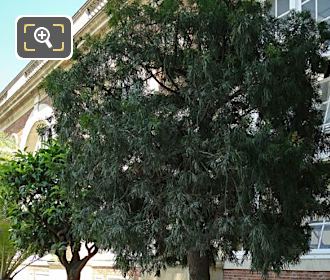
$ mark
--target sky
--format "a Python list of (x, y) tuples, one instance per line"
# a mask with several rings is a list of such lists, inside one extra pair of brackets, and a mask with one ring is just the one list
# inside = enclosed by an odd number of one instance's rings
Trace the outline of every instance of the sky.
[(0, 92), (4, 89), (9, 82), (20, 72), (29, 61), (27, 60), (21, 60), (16, 57), (15, 50), (15, 28), (16, 18), (23, 15), (60, 15), (73, 16), (86, 1), (86, 0), (12, 0), (8, 1), (1, 1), (0, 14), (0, 35), (1, 33), (0, 42)]

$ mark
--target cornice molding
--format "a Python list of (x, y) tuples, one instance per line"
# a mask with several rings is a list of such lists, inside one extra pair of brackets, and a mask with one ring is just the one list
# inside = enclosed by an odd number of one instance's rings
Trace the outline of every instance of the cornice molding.
[[(11, 126), (14, 121), (20, 118), (22, 114), (31, 109), (31, 107), (27, 104), (29, 99), (34, 97), (39, 94), (41, 101), (47, 97), (46, 93), (38, 90), (38, 87), (44, 78), (54, 69), (62, 65), (64, 66), (71, 63), (70, 61), (50, 61), (31, 61), (7, 86), (0, 95), (0, 129), (4, 130)], [(84, 35), (89, 34), (94, 35), (107, 28), (108, 17), (104, 10), (104, 6), (99, 10), (75, 33), (74, 38), (75, 41), (80, 40)], [(87, 8), (91, 7), (95, 7), (95, 3), (103, 2), (106, 0), (89, 0), (83, 5), (73, 17), (77, 17), (83, 13), (85, 13)], [(8, 94), (8, 93), (18, 81), (23, 78), (26, 79), (19, 88), (12, 94)], [(13, 114), (17, 113), (19, 111), (22, 113), (15, 116), (15, 120), (10, 120)], [(26, 106), (28, 107), (20, 111), (18, 108)], [(81, 47), (82, 43), (78, 45)]]
[[(108, 18), (105, 12), (105, 7), (107, 0), (87, 0), (85, 4), (77, 11), (73, 17), (73, 27), (75, 30), (75, 23), (77, 30), (74, 35), (74, 41), (78, 40), (83, 35), (87, 34), (85, 30), (92, 30), (94, 25), (96, 29), (99, 22), (98, 18), (103, 17)], [(45, 64), (54, 63), (54, 61), (49, 61), (45, 60), (43, 61), (30, 61), (16, 76), (0, 93), (0, 109), (4, 106), (6, 106), (6, 103), (10, 101), (11, 97), (21, 90), (24, 85), (29, 84), (29, 79), (42, 69)], [(66, 61), (61, 61), (62, 63)]]

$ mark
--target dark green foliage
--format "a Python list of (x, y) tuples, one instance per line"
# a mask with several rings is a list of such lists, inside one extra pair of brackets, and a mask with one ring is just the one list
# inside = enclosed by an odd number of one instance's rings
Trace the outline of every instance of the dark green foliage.
[[(186, 1), (164, 0), (145, 5), (136, 0), (124, 5), (119, 1), (110, 1), (108, 9), (111, 14), (111, 31), (105, 39), (94, 43), (88, 54), (80, 56), (69, 71), (55, 70), (45, 81), (46, 90), (53, 100), (58, 122), (57, 129), (60, 140), (70, 143), (69, 161), (72, 166), (67, 175), (72, 191), (83, 192), (83, 199), (77, 199), (76, 204), (81, 213), (77, 234), (96, 234), (99, 245), (116, 251), (118, 264), (127, 269), (132, 265), (139, 264), (144, 269), (158, 270), (167, 264), (185, 264), (188, 252), (199, 252), (214, 261), (220, 252), (221, 258), (234, 260), (234, 251), (241, 247), (251, 254), (252, 268), (265, 273), (270, 269), (279, 270), (288, 264), (297, 262), (301, 254), (307, 252), (310, 233), (306, 218), (328, 213), (327, 169), (317, 155), (326, 150), (327, 144), (320, 128), (322, 118), (318, 108), (317, 74), (323, 71), (325, 61), (321, 57), (327, 26), (317, 26), (309, 14), (292, 12), (285, 20), (268, 17), (266, 8), (257, 1), (193, 0)], [(157, 81), (159, 89), (149, 89), (149, 80)]]
[[(2, 187), (1, 192), (6, 204), (7, 215), (11, 222), (11, 237), (17, 247), (23, 251), (29, 249), (31, 253), (41, 256), (47, 253), (55, 253), (69, 274), (71, 265), (76, 265), (81, 266), (79, 272), (87, 262), (96, 252), (89, 252), (88, 256), (80, 259), (79, 254), (82, 239), (75, 237), (73, 233), (73, 209), (69, 199), (68, 193), (64, 187), (60, 178), (67, 166), (66, 164), (67, 150), (54, 141), (46, 147), (38, 150), (35, 154), (18, 151), (14, 158), (4, 163), (1, 167), (1, 183)], [(70, 249), (73, 256), (69, 261), (66, 256), (67, 249)], [(79, 278), (67, 278), (74, 280)]]

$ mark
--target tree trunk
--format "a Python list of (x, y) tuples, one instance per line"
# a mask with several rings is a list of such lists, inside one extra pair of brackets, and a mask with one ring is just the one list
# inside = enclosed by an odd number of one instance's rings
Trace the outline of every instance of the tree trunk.
[(207, 255), (201, 256), (199, 251), (194, 250), (190, 250), (188, 253), (187, 257), (189, 273), (189, 280), (210, 280), (210, 273), (209, 269), (210, 265), (209, 257)]
[(68, 268), (67, 270), (66, 268), (67, 276), (67, 280), (80, 280), (81, 272), (81, 270), (80, 269), (72, 268)]
[(94, 244), (90, 246), (89, 247), (87, 243), (85, 243), (86, 250), (87, 248), (88, 255), (81, 259), (79, 253), (81, 246), (80, 242), (78, 245), (76, 243), (74, 247), (70, 247), (72, 255), (71, 259), (69, 262), (67, 258), (66, 251), (56, 251), (56, 255), (57, 255), (62, 265), (65, 267), (67, 276), (67, 280), (80, 280), (82, 270), (90, 259), (95, 255), (97, 254), (98, 250), (97, 246)]

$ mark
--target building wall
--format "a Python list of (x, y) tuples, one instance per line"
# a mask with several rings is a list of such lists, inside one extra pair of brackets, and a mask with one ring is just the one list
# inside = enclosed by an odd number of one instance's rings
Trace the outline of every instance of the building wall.
[[(2, 94), (8, 93), (8, 97), (5, 101), (0, 97), (0, 129), (11, 135), (16, 139), (18, 147), (22, 149), (27, 147), (29, 151), (34, 151), (38, 146), (38, 137), (36, 133), (37, 124), (45, 120), (52, 114), (51, 103), (48, 97), (38, 87), (44, 76), (56, 67), (69, 67), (70, 63), (65, 61), (55, 62), (47, 61), (49, 62), (31, 62), (8, 86)], [(330, 279), (330, 254), (322, 256), (311, 256), (308, 258), (303, 258), (301, 263), (297, 266), (291, 267), (290, 271), (283, 271), (279, 277), (274, 274), (270, 273), (270, 279), (296, 279), (307, 280)], [(86, 2), (76, 14), (76, 24), (73, 30), (76, 32), (75, 40), (88, 33), (93, 34), (100, 34), (106, 30), (106, 26), (107, 17), (103, 11), (99, 12), (98, 4), (104, 0), (86, 0)], [(65, 272), (63, 268), (54, 256), (46, 256), (46, 257), (23, 270), (14, 280), (55, 280), (66, 279)], [(87, 265), (83, 271), (81, 280), (108, 280), (123, 279), (120, 272), (113, 268), (113, 255), (109, 254), (97, 254)], [(249, 261), (238, 267), (232, 263), (226, 262), (222, 271), (220, 267), (210, 269), (211, 280), (254, 280), (261, 279), (260, 274), (250, 272), (250, 266)], [(189, 278), (187, 269), (177, 268), (169, 268), (161, 273), (161, 277), (158, 278), (151, 274), (141, 276), (141, 280), (188, 280)], [(290, 0), (290, 8), (301, 9), (302, 0)], [(97, 11), (95, 15), (91, 18), (86, 13), (87, 10), (92, 11)]]
[[(160, 277), (156, 277), (152, 274), (147, 275), (143, 275), (141, 276), (141, 280), (189, 280), (189, 277), (188, 268), (177, 267), (175, 268), (169, 268), (165, 270), (161, 271)], [(219, 268), (221, 267), (212, 267), (214, 268), (210, 268), (210, 274), (211, 280), (224, 280), (223, 275), (223, 271)]]
[[(37, 132), (39, 124), (48, 124), (47, 119), (53, 115), (53, 111), (50, 98), (46, 94), (39, 86), (44, 77), (57, 67), (65, 68), (70, 67), (70, 61), (32, 61), (26, 66), (0, 94), (0, 131), (4, 131), (15, 139), (18, 148), (32, 152), (40, 147), (40, 138)], [(80, 38), (87, 34), (100, 34), (105, 33), (108, 27), (107, 23), (108, 17), (104, 11), (106, 0), (87, 0), (84, 4), (73, 17), (74, 24), (73, 28), (74, 36), (74, 41), (78, 42)], [(63, 266), (59, 262), (56, 256), (51, 255), (47, 255), (22, 270), (15, 278), (15, 280), (59, 280), (66, 279), (66, 273)], [(114, 255), (110, 253), (99, 253), (90, 260), (82, 271), (81, 280), (119, 280), (124, 279), (119, 271), (114, 268)], [(31, 262), (28, 259), (19, 269)], [(82, 40), (79, 45), (83, 44)]]
[[(302, 259), (301, 263), (284, 270), (278, 275), (274, 273), (269, 273), (268, 279), (273, 280), (319, 280), (330, 280), (330, 259)], [(247, 261), (241, 265), (236, 265), (227, 261), (224, 265), (223, 271), (219, 263), (216, 268), (210, 268), (210, 272), (211, 280), (263, 280), (261, 273), (252, 272), (249, 268), (251, 264)], [(152, 275), (143, 275), (140, 280), (188, 280), (189, 278), (187, 268), (179, 268), (170, 268), (164, 271), (162, 271), (160, 277), (156, 277)]]
[[(330, 279), (330, 272), (318, 271), (282, 271), (279, 276), (273, 273), (268, 274), (268, 279), (270, 280), (274, 279), (283, 280), (293, 280), (297, 279), (302, 280), (323, 280)], [(224, 273), (224, 280), (261, 280), (263, 279), (260, 274), (256, 273), (252, 273), (251, 271), (247, 270), (225, 270)]]

